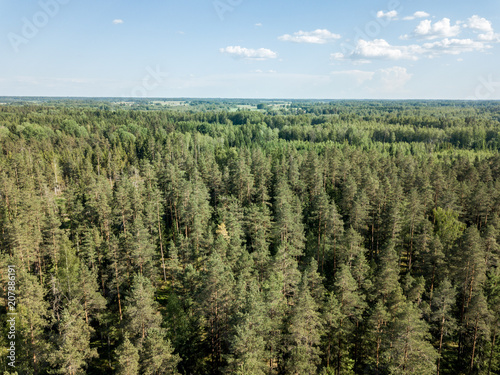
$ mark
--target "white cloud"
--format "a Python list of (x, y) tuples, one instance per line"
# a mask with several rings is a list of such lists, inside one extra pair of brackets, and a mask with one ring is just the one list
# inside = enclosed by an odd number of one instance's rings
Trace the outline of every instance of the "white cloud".
[(424, 43), (423, 48), (427, 55), (432, 55), (444, 53), (445, 54), (450, 54), (457, 55), (464, 52), (481, 51), (491, 47), (480, 41), (475, 41), (471, 39), (450, 39), (446, 38), (442, 40), (430, 43)]
[(289, 41), (297, 43), (302, 43), (323, 44), (341, 38), (340, 34), (335, 34), (326, 29), (318, 29), (311, 32), (299, 31), (292, 34), (294, 35), (286, 34), (278, 37), (279, 40), (285, 41)]
[(116, 19), (111, 22), (116, 25), (118, 24), (122, 24), (125, 22), (121, 19)]
[(477, 38), (481, 41), (490, 42), (500, 42), (500, 34), (494, 32), (492, 25), (490, 21), (477, 15), (474, 15), (468, 19), (467, 23), (464, 24), (464, 27), (466, 27), (477, 33), (477, 32), (481, 32), (480, 33)]
[(412, 16), (408, 16), (403, 18), (403, 20), (413, 20), (418, 18), (422, 18), (429, 17), (430, 15), (430, 14), (424, 11), (416, 11)]
[(396, 18), (398, 14), (396, 10), (392, 10), (387, 12), (379, 11), (377, 12), (376, 16), (379, 18), (383, 18), (394, 19)]
[(350, 70), (334, 71), (330, 73), (335, 83), (344, 85), (361, 87), (368, 92), (378, 92), (390, 93), (401, 92), (408, 81), (410, 81), (412, 74), (407, 72), (407, 69), (399, 66), (394, 66), (388, 68), (371, 71), (361, 70)]
[(346, 76), (355, 79), (357, 84), (362, 84), (366, 81), (368, 81), (372, 79), (375, 73), (375, 72), (371, 71), (353, 70), (346, 70), (342, 71), (335, 71), (331, 72), (332, 75), (337, 76)]
[(255, 70), (251, 71), (252, 73), (263, 74), (274, 74), (277, 72), (274, 70), (270, 70), (264, 71), (260, 69)]
[(357, 65), (371, 63), (371, 61), (366, 59), (359, 58), (353, 58), (352, 53), (347, 55), (343, 53), (338, 52), (336, 53), (331, 53), (330, 55), (330, 59), (334, 61), (339, 61), (343, 62), (348, 61), (355, 65)]
[(264, 25), (261, 23), (256, 23), (255, 26), (257, 27), (261, 27)]
[(390, 68), (384, 69), (380, 69), (378, 72), (379, 78), (383, 85), (383, 89), (386, 91), (397, 91), (401, 90), (404, 86), (411, 78), (412, 74), (407, 72), (406, 68), (395, 66)]
[(473, 16), (469, 18), (466, 27), (468, 27), (474, 30), (476, 30), (484, 32), (493, 32), (493, 29), (490, 21), (489, 21), (484, 18), (482, 18), (477, 15), (473, 15)]
[(432, 24), (431, 20), (422, 20), (413, 32), (413, 36), (418, 38), (429, 39), (444, 38), (456, 36), (460, 33), (461, 29), (459, 25), (451, 25), (449, 18), (443, 18), (443, 19)]
[(346, 56), (342, 53), (338, 52), (334, 53), (333, 53), (330, 55), (331, 59), (339, 61), (345, 60)]
[(500, 42), (500, 34), (494, 32), (492, 25), (490, 21), (477, 15), (474, 15), (465, 22), (461, 21), (456, 21), (454, 25), (451, 24), (450, 19), (446, 18), (436, 22), (433, 24), (431, 20), (422, 20), (412, 33), (400, 36), (400, 39), (406, 40), (411, 38), (426, 39), (430, 40), (444, 38), (451, 38), (458, 35), (463, 30), (468, 29), (478, 36), (475, 39), (482, 42)]
[(372, 41), (359, 40), (353, 50), (349, 53), (332, 53), (330, 56), (332, 60), (342, 61), (363, 62), (369, 62), (374, 59), (395, 60), (417, 60), (421, 58), (431, 58), (445, 54), (458, 55), (465, 52), (471, 52), (475, 51), (482, 52), (491, 47), (487, 42), (470, 39), (445, 38), (441, 40), (421, 44), (399, 45), (401, 46), (392, 45), (384, 39), (376, 39)]
[(245, 48), (240, 46), (227, 46), (229, 47), (219, 49), (221, 53), (226, 53), (234, 57), (255, 60), (261, 60), (272, 59), (277, 57), (277, 53), (269, 49), (264, 48), (254, 49)]
[(478, 35), (478, 39), (482, 41), (489, 42), (500, 42), (500, 34), (492, 32), (487, 32), (489, 33), (480, 34)]
[(372, 41), (358, 40), (356, 47), (350, 56), (353, 59), (390, 59), (395, 60), (404, 59), (417, 60), (416, 54), (420, 52), (420, 48), (418, 45), (400, 46), (396, 46), (390, 45), (385, 39), (376, 39)]
[(429, 17), (430, 15), (430, 14), (424, 11), (418, 11), (413, 14), (413, 16), (416, 18), (420, 18)]

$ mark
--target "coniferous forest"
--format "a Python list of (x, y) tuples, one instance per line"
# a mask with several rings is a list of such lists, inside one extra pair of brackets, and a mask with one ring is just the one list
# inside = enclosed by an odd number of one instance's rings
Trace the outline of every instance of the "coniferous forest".
[[(500, 102), (418, 101), (294, 101), (280, 105), (262, 101), (194, 100), (176, 108), (144, 100), (126, 104), (110, 100), (27, 100), (0, 104), (0, 186), (1, 372), (7, 374), (238, 374), (243, 375), (454, 374), (500, 374)], [(16, 311), (15, 340), (9, 339), (11, 311)], [(15, 341), (15, 368), (8, 364), (11, 342)]]

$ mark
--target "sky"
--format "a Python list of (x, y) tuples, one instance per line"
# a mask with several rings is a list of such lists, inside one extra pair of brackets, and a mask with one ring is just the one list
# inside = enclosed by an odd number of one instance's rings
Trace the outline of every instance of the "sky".
[(118, 0), (0, 0), (0, 96), (150, 97), (324, 99), (457, 99), (500, 100), (500, 0), (383, 0)]

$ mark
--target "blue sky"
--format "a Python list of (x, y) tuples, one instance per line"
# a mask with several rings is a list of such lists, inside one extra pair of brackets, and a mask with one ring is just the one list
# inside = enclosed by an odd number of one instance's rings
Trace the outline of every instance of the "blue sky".
[(500, 0), (457, 1), (439, 0), (310, 0), (147, 0), (142, 2), (129, 0), (0, 0), (0, 96), (218, 97), (262, 98), (445, 99), (500, 99)]

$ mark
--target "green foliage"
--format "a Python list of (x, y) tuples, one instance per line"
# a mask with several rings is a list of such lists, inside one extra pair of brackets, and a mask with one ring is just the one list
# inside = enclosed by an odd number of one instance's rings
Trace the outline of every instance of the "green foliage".
[(59, 324), (59, 335), (56, 339), (56, 350), (50, 354), (50, 361), (54, 367), (57, 367), (57, 373), (73, 375), (86, 373), (83, 371), (88, 365), (88, 361), (98, 355), (96, 349), (90, 347), (90, 340), (93, 330), (85, 321), (84, 311), (76, 301), (71, 301), (68, 307), (64, 309), (61, 320)]
[(116, 352), (117, 367), (116, 365), (116, 373), (122, 375), (137, 375), (139, 372), (139, 352), (137, 347), (133, 345), (126, 336), (123, 342), (117, 349)]
[(455, 242), (462, 234), (466, 226), (466, 225), (458, 220), (458, 213), (452, 210), (445, 210), (439, 207), (433, 210), (433, 214), (435, 219), (436, 227), (436, 233), (439, 237), (446, 250), (448, 250), (453, 246)]
[(179, 356), (173, 354), (173, 348), (169, 340), (167, 339), (165, 330), (157, 328), (150, 328), (148, 331), (148, 335), (142, 350), (144, 358), (142, 362), (142, 373), (146, 375), (175, 375), (179, 374), (177, 371), (177, 366), (180, 360)]
[[(231, 99), (187, 100), (184, 106), (157, 105), (148, 99), (132, 99), (132, 105), (101, 99), (21, 99), (6, 98), (0, 106), (0, 290), (0, 321), (7, 320), (8, 284), (7, 264), (16, 265), (18, 373), (43, 375), (48, 373), (213, 374), (417, 374), (497, 373), (500, 366), (499, 326), (500, 206), (500, 130), (498, 102), (422, 101), (279, 101)], [(7, 352), (7, 327), (4, 323), (0, 337), (3, 355)], [(4, 355), (0, 361), (0, 370), (9, 372)]]
[(289, 330), (290, 354), (287, 366), (288, 373), (313, 374), (317, 374), (317, 366), (320, 361), (320, 340), (322, 328), (322, 321), (315, 301), (309, 292), (309, 288), (307, 280), (307, 273), (304, 273), (298, 292), (296, 303), (293, 309), (291, 317)]
[(130, 336), (135, 344), (142, 345), (150, 329), (159, 327), (161, 323), (161, 317), (157, 309), (157, 303), (154, 299), (154, 288), (151, 283), (150, 280), (140, 275), (135, 275), (131, 286), (130, 295), (126, 298), (125, 305), (125, 316), (127, 324), (126, 331)]
[(422, 320), (417, 307), (411, 302), (405, 302), (392, 325), (390, 333), (392, 341), (391, 345), (385, 352), (385, 360), (388, 365), (390, 374), (435, 374), (435, 363), (439, 355), (428, 340), (430, 337), (426, 322)]

